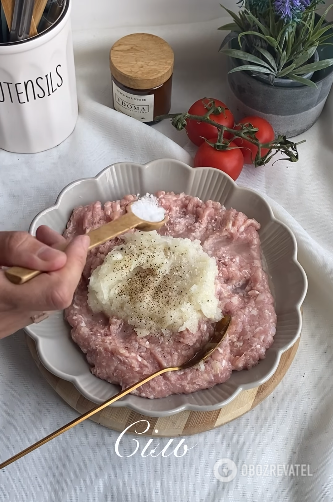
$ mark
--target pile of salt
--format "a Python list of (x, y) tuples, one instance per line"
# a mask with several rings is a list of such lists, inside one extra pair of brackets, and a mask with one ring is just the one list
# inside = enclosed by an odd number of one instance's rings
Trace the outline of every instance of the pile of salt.
[(139, 199), (132, 204), (131, 207), (132, 212), (138, 217), (143, 220), (151, 222), (158, 222), (162, 221), (165, 217), (165, 210), (159, 206), (157, 198), (153, 195), (147, 193), (145, 196)]

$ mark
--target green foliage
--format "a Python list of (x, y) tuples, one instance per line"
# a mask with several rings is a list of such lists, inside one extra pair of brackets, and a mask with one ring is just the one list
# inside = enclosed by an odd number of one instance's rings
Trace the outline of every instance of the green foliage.
[[(315, 53), (319, 45), (328, 44), (332, 45), (332, 30), (333, 23), (326, 23), (326, 17), (333, 4), (329, 6), (317, 22), (315, 8), (321, 2), (313, 1), (296, 20), (288, 22), (277, 15), (274, 7), (273, 0), (268, 0), (260, 4), (260, 10), (257, 2), (252, 2), (256, 7), (251, 7), (251, 2), (246, 1), (242, 9), (236, 14), (222, 6), (232, 18), (233, 22), (218, 28), (222, 30), (232, 31), (232, 33), (221, 46), (220, 51), (231, 57), (239, 59), (246, 63), (233, 69), (229, 72), (244, 71), (250, 71), (254, 74), (266, 74), (269, 78), (269, 82), (274, 84), (275, 78), (287, 78), (309, 86), (315, 86), (315, 83), (305, 76), (310, 73), (321, 70), (333, 65), (333, 59), (327, 59), (319, 61), (313, 61)], [(239, 49), (225, 49), (225, 45), (233, 38), (238, 38)]]

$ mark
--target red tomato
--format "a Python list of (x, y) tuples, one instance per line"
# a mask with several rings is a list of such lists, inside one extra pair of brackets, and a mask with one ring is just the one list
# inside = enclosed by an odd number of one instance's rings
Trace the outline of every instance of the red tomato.
[[(253, 116), (251, 116), (243, 119), (238, 123), (243, 124), (250, 123), (253, 127), (258, 128), (258, 132), (255, 135), (261, 143), (269, 143), (275, 139), (275, 134), (273, 129), (269, 122), (262, 118)], [(238, 146), (242, 147), (241, 151), (244, 157), (245, 164), (253, 164), (258, 151), (257, 146), (241, 138), (237, 138), (233, 140)], [(269, 150), (262, 148), (261, 151), (261, 155), (263, 156), (267, 154)]]
[[(216, 106), (219, 106), (225, 108), (224, 113), (223, 111), (218, 115), (211, 114), (209, 118), (215, 122), (226, 126), (230, 128), (234, 128), (234, 119), (233, 115), (224, 103), (216, 99), (211, 98), (207, 98), (196, 101), (187, 112), (193, 115), (204, 116), (208, 111), (205, 105), (209, 104), (209, 102), (214, 100)], [(199, 146), (204, 143), (204, 138), (208, 139), (211, 138), (217, 138), (218, 134), (218, 130), (212, 125), (205, 123), (192, 120), (187, 120), (186, 132), (189, 138), (195, 145)], [(231, 135), (225, 132), (225, 138), (230, 139)]]
[[(235, 147), (237, 146), (232, 142), (230, 143), (230, 147), (234, 147), (234, 149), (220, 151), (205, 142), (199, 148), (194, 160), (194, 167), (212, 167), (221, 170), (230, 176), (233, 180), (237, 179), (241, 172), (244, 164), (244, 158), (240, 149)], [(210, 139), (210, 142), (215, 142), (215, 139)]]

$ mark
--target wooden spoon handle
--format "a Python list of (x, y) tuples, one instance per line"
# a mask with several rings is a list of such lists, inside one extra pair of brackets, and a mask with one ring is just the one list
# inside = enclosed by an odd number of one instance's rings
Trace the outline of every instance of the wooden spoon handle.
[(36, 23), (34, 17), (35, 16), (32, 16), (31, 25), (29, 35), (30, 37), (35, 36), (38, 34), (37, 29)]
[[(15, 0), (1, 0), (1, 1), (5, 15), (9, 31), (11, 29)], [(35, 0), (34, 12), (31, 23), (30, 31), (29, 36), (33, 36), (37, 35), (37, 28), (39, 21), (37, 22), (35, 15), (35, 11), (39, 16), (39, 12), (40, 11), (36, 10), (36, 4), (40, 3), (41, 1), (45, 2), (45, 6), (47, 0)]]
[(44, 12), (47, 2), (47, 0), (35, 0), (33, 15), (36, 26), (38, 26), (39, 23)]
[[(89, 251), (95, 247), (136, 227), (142, 223), (142, 220), (129, 211), (128, 213), (115, 220), (100, 227), (95, 230), (93, 230), (87, 234), (90, 238), (90, 242)], [(12, 267), (5, 270), (5, 274), (8, 280), (14, 284), (23, 284), (40, 275), (42, 272), (21, 267)], [(56, 249), (63, 250), (66, 248), (66, 244), (61, 246), (56, 246)]]
[(11, 26), (14, 8), (15, 0), (1, 0), (2, 5), (4, 13), (5, 13), (6, 20), (8, 27), (9, 31), (11, 28)]
[(142, 220), (135, 215), (130, 211), (119, 218), (96, 229), (89, 232), (88, 234), (90, 238), (90, 245), (89, 250), (97, 246), (106, 242), (111, 239), (116, 237), (142, 224)]

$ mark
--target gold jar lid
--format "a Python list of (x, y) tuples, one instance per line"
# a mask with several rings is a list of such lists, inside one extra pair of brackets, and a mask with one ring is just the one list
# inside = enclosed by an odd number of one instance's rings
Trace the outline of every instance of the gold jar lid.
[(117, 41), (111, 49), (110, 56), (110, 62), (111, 72), (115, 79), (125, 86), (134, 89), (152, 89), (165, 83), (171, 76), (173, 72), (174, 60), (174, 54), (169, 44), (161, 38), (154, 35), (143, 33), (136, 33), (124, 37)]

